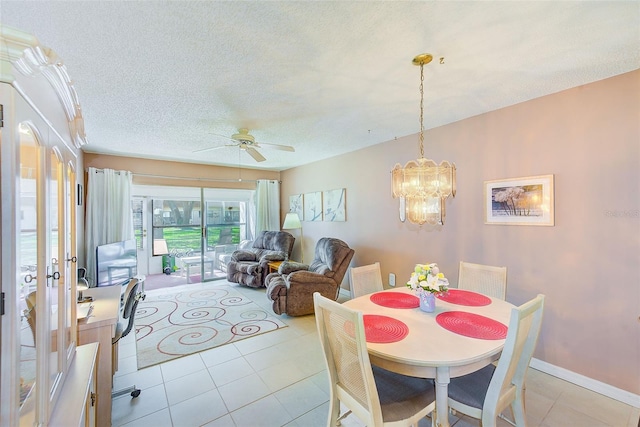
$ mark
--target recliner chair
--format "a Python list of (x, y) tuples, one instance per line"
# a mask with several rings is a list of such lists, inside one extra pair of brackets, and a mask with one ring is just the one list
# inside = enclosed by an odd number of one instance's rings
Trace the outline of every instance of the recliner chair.
[(268, 270), (268, 263), (274, 261), (283, 261), (289, 257), (291, 253), (295, 239), (290, 233), (282, 231), (263, 231), (258, 234), (251, 247), (234, 251), (227, 265), (227, 281), (236, 283), (255, 288), (266, 286), (264, 279)]
[(309, 265), (292, 262), (283, 262), (280, 266), (278, 272), (267, 275), (265, 282), (267, 286), (266, 293), (269, 299), (273, 301), (273, 309), (276, 314), (286, 314), (290, 316), (299, 316), (314, 313), (314, 303), (313, 296), (314, 292), (318, 292), (323, 296), (332, 300), (337, 299), (341, 284), (355, 252), (343, 240), (325, 237), (319, 240), (316, 245), (314, 259)]

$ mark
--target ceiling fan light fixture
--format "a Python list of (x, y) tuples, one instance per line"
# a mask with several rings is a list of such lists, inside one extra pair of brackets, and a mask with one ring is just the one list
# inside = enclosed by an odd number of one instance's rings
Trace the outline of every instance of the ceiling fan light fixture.
[(251, 145), (255, 144), (255, 137), (249, 134), (249, 130), (246, 128), (239, 128), (237, 134), (232, 135), (232, 139), (236, 140), (244, 144)]
[(397, 163), (392, 171), (392, 186), (393, 198), (400, 198), (400, 207), (399, 216), (402, 223), (408, 218), (410, 222), (420, 225), (427, 223), (431, 225), (444, 224), (445, 216), (445, 200), (450, 196), (456, 197), (456, 165), (445, 160), (438, 164), (430, 159), (424, 159), (424, 66), (432, 61), (432, 55), (424, 53), (416, 56), (413, 60), (413, 64), (420, 66), (420, 129), (419, 138), (420, 158), (416, 160), (407, 162), (404, 167)]
[(231, 137), (223, 135), (217, 134), (216, 135), (232, 141), (234, 143), (224, 145), (205, 148), (194, 151), (194, 153), (203, 152), (228, 147), (239, 147), (239, 149), (247, 152), (255, 161), (260, 162), (267, 160), (257, 149), (269, 148), (284, 151), (293, 152), (295, 151), (294, 147), (290, 146), (266, 143), (259, 143), (255, 141), (255, 137), (249, 134), (248, 128), (239, 128), (237, 133), (232, 135)]

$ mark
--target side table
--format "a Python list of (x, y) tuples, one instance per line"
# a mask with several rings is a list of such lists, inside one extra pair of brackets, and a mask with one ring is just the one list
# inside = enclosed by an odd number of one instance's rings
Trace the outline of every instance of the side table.
[(272, 261), (267, 264), (268, 266), (268, 274), (278, 271), (279, 267), (284, 261)]

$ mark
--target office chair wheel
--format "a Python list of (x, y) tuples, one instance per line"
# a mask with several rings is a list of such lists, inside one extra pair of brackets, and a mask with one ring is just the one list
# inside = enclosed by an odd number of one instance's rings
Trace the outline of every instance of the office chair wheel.
[(136, 389), (131, 392), (131, 394), (132, 398), (136, 398), (140, 395), (141, 391), (140, 389)]

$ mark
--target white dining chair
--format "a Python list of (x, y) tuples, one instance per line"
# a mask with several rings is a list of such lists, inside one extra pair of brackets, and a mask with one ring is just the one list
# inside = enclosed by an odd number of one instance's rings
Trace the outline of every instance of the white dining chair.
[(507, 267), (500, 267), (477, 264), (461, 261), (459, 267), (458, 288), (476, 292), (489, 296), (505, 300), (506, 294)]
[(358, 267), (351, 267), (349, 273), (351, 298), (355, 298), (359, 296), (373, 293), (384, 290), (379, 262), (376, 263)]
[[(318, 293), (314, 293), (314, 303), (316, 323), (329, 376), (330, 392), (329, 426), (337, 426), (342, 418), (352, 412), (367, 426), (403, 426), (418, 425), (419, 420), (425, 417), (435, 409), (435, 391), (433, 381), (394, 373), (371, 365), (366, 343), (363, 314), (322, 296)], [(341, 403), (351, 411), (339, 418)]]
[[(448, 402), (451, 409), (480, 420), (483, 427), (496, 426), (496, 418), (500, 416), (515, 426), (525, 426), (524, 387), (527, 370), (538, 340), (543, 315), (544, 295), (540, 294), (537, 297), (522, 305), (512, 309), (505, 344), (497, 365), (491, 364), (473, 373), (450, 380), (448, 391), (449, 398)], [(500, 415), (507, 407), (511, 407), (515, 423)]]

